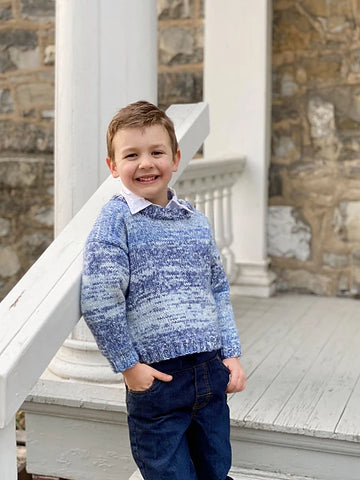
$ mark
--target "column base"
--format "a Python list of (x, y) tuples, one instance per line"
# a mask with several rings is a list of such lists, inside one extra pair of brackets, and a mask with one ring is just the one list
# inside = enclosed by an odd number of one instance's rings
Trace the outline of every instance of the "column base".
[(238, 269), (238, 274), (234, 282), (231, 286), (231, 293), (246, 296), (250, 296), (267, 298), (275, 294), (276, 290), (276, 277), (275, 273), (269, 270), (269, 261), (264, 261), (262, 262), (249, 262), (237, 263)]
[(68, 338), (64, 343), (50, 363), (48, 369), (49, 375), (68, 380), (77, 380), (83, 382), (93, 382), (105, 384), (115, 384), (124, 382), (121, 374), (116, 374), (112, 371), (108, 362), (98, 349), (96, 343), (92, 342), (73, 339)]

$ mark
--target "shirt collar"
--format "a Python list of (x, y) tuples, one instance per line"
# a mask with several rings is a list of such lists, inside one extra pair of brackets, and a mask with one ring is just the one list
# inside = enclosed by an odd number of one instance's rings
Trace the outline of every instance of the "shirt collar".
[[(142, 197), (141, 197), (122, 186), (121, 194), (125, 199), (132, 215), (136, 214), (150, 205), (156, 205), (151, 202)], [(171, 208), (169, 209), (179, 208), (179, 207), (193, 213), (191, 209), (187, 206), (181, 203), (177, 197), (175, 190), (169, 187), (168, 190), (168, 197), (169, 201), (165, 208)]]

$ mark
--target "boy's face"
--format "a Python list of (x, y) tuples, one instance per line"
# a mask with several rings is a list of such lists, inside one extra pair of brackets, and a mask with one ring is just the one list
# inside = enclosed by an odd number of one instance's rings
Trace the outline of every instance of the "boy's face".
[(134, 193), (154, 203), (164, 207), (168, 202), (167, 194), (168, 184), (172, 176), (172, 173), (177, 171), (180, 159), (180, 152), (178, 151), (174, 157), (172, 152), (169, 136), (165, 128), (160, 125), (155, 125), (143, 128), (125, 128), (118, 131), (113, 138), (114, 156), (114, 161), (107, 157), (106, 161), (114, 178), (120, 178), (124, 186)]

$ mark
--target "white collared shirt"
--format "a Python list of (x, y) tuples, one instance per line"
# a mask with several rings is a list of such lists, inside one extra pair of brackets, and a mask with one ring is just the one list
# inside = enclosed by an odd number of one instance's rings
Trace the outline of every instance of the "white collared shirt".
[[(130, 210), (131, 214), (135, 214), (146, 208), (147, 206), (152, 205), (156, 205), (142, 197), (141, 197), (122, 186), (121, 194), (125, 199)], [(165, 208), (182, 208), (189, 211), (193, 214), (192, 210), (185, 205), (179, 202), (175, 190), (169, 187), (168, 190), (168, 198), (171, 194), (171, 198)]]

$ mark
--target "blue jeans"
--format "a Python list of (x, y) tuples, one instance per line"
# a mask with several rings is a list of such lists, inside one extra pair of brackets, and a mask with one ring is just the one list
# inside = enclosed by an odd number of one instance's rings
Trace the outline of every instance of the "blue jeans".
[(218, 352), (205, 352), (176, 358), (152, 364), (154, 368), (173, 376), (173, 380), (168, 383), (156, 379), (149, 389), (139, 392), (127, 391), (128, 421), (132, 454), (145, 480), (232, 480), (227, 475), (231, 465), (230, 429), (229, 412), (225, 391), (229, 378), (229, 372), (220, 359)]

